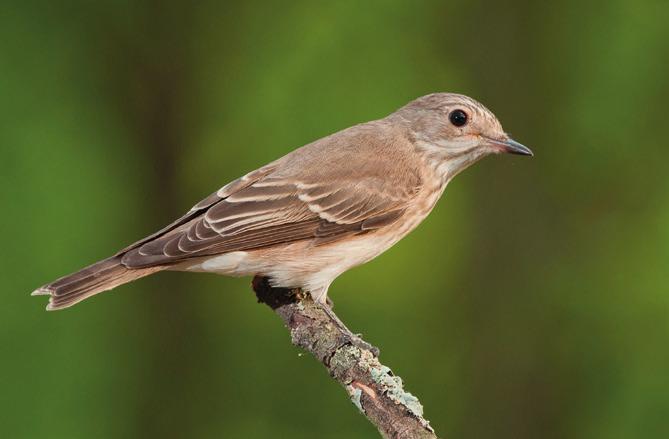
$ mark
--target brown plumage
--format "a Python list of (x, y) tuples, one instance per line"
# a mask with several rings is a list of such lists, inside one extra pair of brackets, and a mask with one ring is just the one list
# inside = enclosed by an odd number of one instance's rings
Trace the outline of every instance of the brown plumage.
[(269, 277), (275, 286), (306, 288), (318, 300), (324, 301), (329, 285), (337, 275), (378, 255), (412, 230), (430, 211), (448, 183), (456, 174), (485, 155), (501, 151), (530, 154), (529, 150), (509, 139), (492, 113), (474, 100), (460, 95), (439, 93), (417, 99), (384, 119), (354, 126), (309, 144), (225, 186), (196, 205), (182, 217), (158, 232), (122, 250), (112, 257), (42, 287), (33, 293), (51, 295), (48, 310), (65, 308), (95, 294), (161, 270), (211, 271), (229, 275), (261, 274)]

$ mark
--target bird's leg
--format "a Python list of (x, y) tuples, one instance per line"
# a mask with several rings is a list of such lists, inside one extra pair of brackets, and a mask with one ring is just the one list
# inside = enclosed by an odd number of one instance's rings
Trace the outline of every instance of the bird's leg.
[[(305, 298), (305, 294), (300, 289), (280, 288), (271, 286), (268, 278), (260, 276), (254, 276), (252, 283), (252, 287), (255, 292), (259, 302), (264, 303), (274, 309), (290, 304), (299, 302)], [(316, 290), (310, 292), (311, 297), (315, 304), (319, 306), (328, 317), (331, 322), (339, 331), (351, 345), (370, 351), (377, 358), (380, 352), (378, 348), (366, 342), (357, 334), (352, 333), (338, 317), (332, 309), (333, 304), (327, 296), (327, 288)]]
[(317, 303), (330, 319), (335, 326), (348, 338), (351, 344), (360, 348), (368, 350), (378, 357), (380, 352), (379, 349), (363, 340), (359, 334), (354, 334), (338, 317), (333, 310), (334, 304), (328, 296), (327, 293), (328, 288), (324, 287), (310, 292), (313, 300)]
[(370, 351), (377, 358), (381, 351), (376, 347), (362, 339), (359, 334), (354, 334), (338, 317), (333, 311), (331, 307), (326, 303), (317, 302), (321, 308), (330, 319), (335, 326), (348, 338), (351, 345)]

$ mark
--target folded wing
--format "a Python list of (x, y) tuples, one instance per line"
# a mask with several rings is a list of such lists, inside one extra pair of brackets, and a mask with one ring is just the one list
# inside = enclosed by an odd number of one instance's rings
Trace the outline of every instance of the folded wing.
[(311, 240), (314, 245), (323, 245), (337, 241), (347, 236), (366, 233), (394, 223), (403, 215), (410, 200), (420, 187), (398, 188), (379, 178), (336, 181), (330, 180), (326, 183), (300, 181), (295, 179), (271, 177), (271, 170), (266, 174), (247, 179), (248, 184), (237, 183), (236, 187), (227, 186), (194, 207), (191, 213), (172, 225), (171, 229), (155, 235), (128, 248), (122, 258), (122, 263), (129, 268), (137, 268), (178, 263), (187, 259), (238, 251), (249, 251), (304, 240)]

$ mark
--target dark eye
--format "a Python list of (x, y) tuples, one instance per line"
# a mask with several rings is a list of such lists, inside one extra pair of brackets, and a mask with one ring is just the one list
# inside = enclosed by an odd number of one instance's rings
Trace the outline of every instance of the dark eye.
[(457, 127), (461, 127), (465, 125), (468, 120), (468, 116), (463, 110), (457, 109), (455, 110), (454, 110), (450, 113), (449, 118), (450, 122)]

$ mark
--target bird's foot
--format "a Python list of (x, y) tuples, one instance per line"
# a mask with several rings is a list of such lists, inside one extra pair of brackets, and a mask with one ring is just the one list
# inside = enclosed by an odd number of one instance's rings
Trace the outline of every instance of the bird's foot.
[(380, 355), (380, 350), (376, 347), (362, 339), (360, 334), (355, 334), (351, 332), (332, 310), (332, 308), (326, 303), (321, 303), (320, 305), (321, 309), (325, 312), (332, 322), (340, 331), (345, 337), (348, 343), (361, 349), (370, 351), (376, 358)]
[[(300, 289), (280, 288), (271, 286), (268, 278), (260, 276), (255, 276), (252, 282), (252, 286), (260, 303), (265, 303), (273, 309), (276, 309), (282, 306), (299, 302), (303, 300), (307, 295)], [(315, 302), (323, 311), (328, 317), (331, 322), (339, 331), (343, 337), (343, 341), (362, 350), (366, 350), (372, 353), (375, 357), (379, 356), (380, 352), (378, 348), (363, 340), (360, 334), (355, 334), (351, 332), (333, 311), (334, 304), (330, 298), (326, 296), (325, 299), (322, 295), (316, 297)]]

